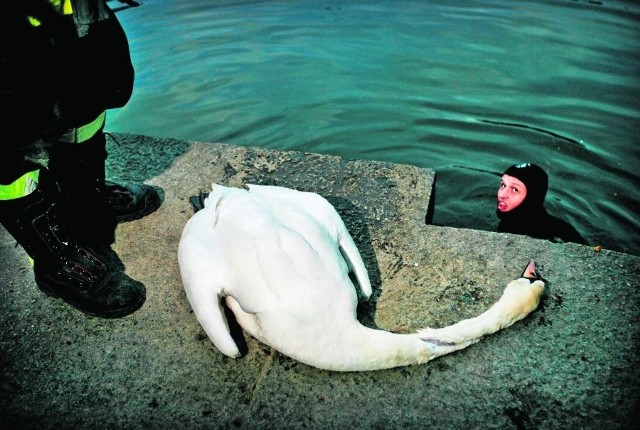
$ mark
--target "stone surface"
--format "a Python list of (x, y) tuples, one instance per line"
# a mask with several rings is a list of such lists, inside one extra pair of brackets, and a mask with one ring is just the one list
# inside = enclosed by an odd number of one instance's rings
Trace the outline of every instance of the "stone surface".
[[(1, 227), (0, 295), (1, 350), (0, 385), (0, 428), (465, 428), (636, 428), (640, 389), (638, 257), (576, 244), (555, 244), (522, 236), (433, 226), (426, 223), (436, 172), (411, 166), (346, 159), (332, 156), (120, 134), (109, 144), (108, 177), (118, 181), (146, 181), (165, 189), (165, 203), (157, 212), (141, 220), (119, 225), (114, 247), (131, 276), (147, 285), (147, 301), (139, 311), (123, 319), (107, 320), (85, 316), (61, 301), (45, 296), (35, 285), (27, 256)], [(497, 300), (508, 281), (518, 276), (530, 258), (535, 260), (548, 285), (540, 308), (524, 320), (463, 350), (422, 365), (373, 372), (339, 373), (320, 370), (301, 364), (244, 335), (247, 354), (241, 359), (228, 359), (215, 349), (195, 319), (182, 288), (176, 254), (182, 228), (193, 212), (188, 198), (209, 189), (211, 182), (234, 186), (251, 183), (280, 185), (318, 193), (330, 199), (345, 221), (361, 251), (373, 282), (374, 297), (359, 307), (359, 318), (367, 325), (400, 332), (445, 325), (479, 314)]]

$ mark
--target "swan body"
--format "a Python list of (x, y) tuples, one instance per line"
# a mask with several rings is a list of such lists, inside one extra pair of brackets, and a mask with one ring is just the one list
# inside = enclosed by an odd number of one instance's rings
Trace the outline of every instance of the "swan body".
[(411, 334), (398, 334), (364, 326), (356, 318), (357, 297), (355, 286), (368, 299), (372, 292), (368, 274), (359, 252), (343, 221), (330, 203), (318, 194), (274, 186), (249, 185), (245, 188), (234, 188), (213, 184), (203, 208), (195, 213), (185, 225), (179, 244), (178, 258), (182, 280), (188, 299), (197, 319), (215, 346), (228, 357), (240, 357), (240, 352), (230, 333), (223, 305), (231, 310), (240, 326), (253, 337), (292, 358), (312, 366), (333, 371), (365, 371), (424, 363), (439, 356), (464, 348), (526, 316), (538, 306), (544, 284), (537, 274), (534, 261), (530, 262), (521, 277), (509, 283), (500, 299), (484, 313), (444, 328), (420, 330)]

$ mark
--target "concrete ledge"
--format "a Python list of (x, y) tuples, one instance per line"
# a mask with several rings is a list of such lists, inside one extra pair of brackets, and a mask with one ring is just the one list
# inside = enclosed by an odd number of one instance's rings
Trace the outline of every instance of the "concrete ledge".
[[(60, 301), (46, 297), (37, 288), (26, 256), (4, 229), (0, 229), (2, 261), (0, 265), (1, 381), (0, 428), (473, 428), (634, 428), (640, 396), (639, 322), (640, 318), (639, 257), (575, 244), (556, 244), (520, 236), (426, 225), (435, 172), (406, 165), (343, 159), (339, 157), (117, 134), (118, 143), (109, 144), (108, 177), (117, 180), (143, 180), (165, 188), (165, 205), (146, 219), (119, 225), (115, 247), (130, 276), (147, 285), (147, 301), (141, 310), (126, 318), (110, 320), (88, 317)], [(276, 184), (323, 194), (336, 206), (361, 250), (375, 287), (374, 297), (358, 310), (364, 324), (394, 331), (413, 331), (421, 327), (446, 325), (482, 312), (498, 298), (507, 282), (517, 276), (530, 258), (535, 259), (549, 285), (540, 309), (521, 322), (466, 349), (424, 365), (362, 373), (330, 373), (298, 363), (245, 336), (247, 355), (239, 360), (228, 359), (213, 347), (191, 312), (179, 276), (176, 253), (182, 228), (192, 213), (188, 198), (209, 187), (212, 181), (235, 187), (247, 183)]]

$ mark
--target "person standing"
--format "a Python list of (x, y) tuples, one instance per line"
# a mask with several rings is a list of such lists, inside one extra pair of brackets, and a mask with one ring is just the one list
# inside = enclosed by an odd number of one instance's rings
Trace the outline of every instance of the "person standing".
[(0, 222), (32, 258), (35, 281), (40, 289), (51, 296), (58, 297), (87, 314), (108, 318), (126, 316), (140, 308), (146, 299), (146, 286), (124, 274), (124, 266), (112, 249), (117, 223), (136, 220), (157, 210), (163, 202), (163, 189), (145, 184), (119, 185), (105, 178), (106, 138), (104, 131), (107, 109), (125, 106), (132, 94), (134, 75), (126, 34), (105, 0), (13, 0), (4, 5), (0, 25), (0, 103), (3, 137), (0, 147)]

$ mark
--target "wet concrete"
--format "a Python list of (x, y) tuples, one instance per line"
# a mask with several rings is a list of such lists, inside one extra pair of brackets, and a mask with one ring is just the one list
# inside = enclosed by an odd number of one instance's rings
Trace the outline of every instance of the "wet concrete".
[[(165, 189), (165, 203), (157, 212), (141, 220), (119, 225), (115, 247), (130, 276), (146, 284), (148, 298), (140, 310), (125, 318), (109, 320), (86, 316), (63, 302), (44, 295), (35, 284), (27, 256), (4, 229), (0, 228), (0, 278), (1, 368), (0, 428), (189, 428), (445, 428), (449, 429), (486, 428), (637, 428), (640, 393), (639, 323), (640, 317), (640, 257), (576, 244), (555, 244), (522, 236), (434, 226), (426, 224), (436, 173), (428, 169), (372, 161), (348, 160), (333, 156), (117, 134), (118, 143), (109, 143), (108, 176), (116, 180), (146, 181)], [(374, 285), (374, 297), (359, 309), (359, 318), (367, 325), (400, 332), (445, 325), (479, 314), (497, 300), (508, 281), (518, 276), (529, 259), (534, 259), (548, 284), (540, 309), (525, 319), (469, 348), (422, 365), (370, 372), (342, 373), (319, 370), (295, 361), (245, 335), (247, 354), (241, 359), (228, 359), (215, 349), (193, 316), (180, 280), (176, 254), (182, 228), (193, 212), (188, 198), (208, 188), (212, 181), (237, 187), (245, 183), (274, 184), (319, 193), (335, 204), (360, 248)]]

